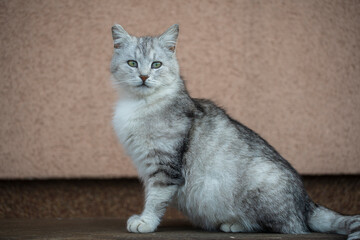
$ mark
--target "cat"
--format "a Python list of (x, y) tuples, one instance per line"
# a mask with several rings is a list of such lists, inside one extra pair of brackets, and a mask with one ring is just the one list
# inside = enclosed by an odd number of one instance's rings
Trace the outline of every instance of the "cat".
[(360, 216), (344, 216), (317, 204), (312, 201), (306, 192), (298, 173), (278, 152), (256, 133), (232, 118), (222, 109), (209, 100), (191, 98), (180, 75), (179, 67), (176, 57), (176, 45), (180, 27), (175, 24), (162, 34), (154, 37), (137, 37), (130, 35), (119, 25), (115, 24), (112, 28), (114, 50), (110, 69), (114, 86), (119, 92), (119, 99), (116, 103), (113, 120), (114, 129), (120, 141), (132, 159), (145, 188), (145, 205), (142, 214), (130, 217), (127, 222), (127, 231), (137, 233), (155, 232), (168, 205), (172, 204), (185, 214), (194, 225), (210, 231), (219, 230), (226, 232), (270, 232), (296, 234), (314, 232), (331, 232), (348, 235), (349, 240), (360, 239)]

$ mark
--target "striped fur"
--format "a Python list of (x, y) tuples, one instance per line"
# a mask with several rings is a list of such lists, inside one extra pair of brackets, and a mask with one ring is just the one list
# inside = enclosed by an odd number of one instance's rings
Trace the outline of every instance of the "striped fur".
[[(311, 231), (326, 232), (334, 232), (348, 235), (348, 239), (360, 239), (360, 216), (343, 216), (312, 202), (305, 191), (299, 175), (285, 159), (259, 135), (232, 118), (222, 109), (209, 100), (195, 99), (190, 97), (180, 76), (175, 51), (175, 47), (178, 35), (178, 25), (171, 26), (163, 35), (155, 37), (144, 37), (138, 38), (130, 35), (119, 25), (114, 25), (112, 29), (114, 42), (114, 52), (111, 64), (111, 69), (114, 86), (119, 92), (120, 97), (116, 105), (113, 121), (114, 128), (121, 142), (134, 162), (145, 188), (146, 197), (144, 210), (141, 215), (135, 215), (128, 219), (127, 228), (130, 232), (142, 233), (155, 231), (167, 207), (171, 203), (184, 213), (195, 225), (207, 230), (220, 230), (226, 232), (252, 232), (307, 233)], [(152, 68), (152, 62), (162, 62), (161, 68)], [(137, 62), (136, 67), (128, 65), (129, 59)], [(144, 82), (140, 76), (149, 76)]]

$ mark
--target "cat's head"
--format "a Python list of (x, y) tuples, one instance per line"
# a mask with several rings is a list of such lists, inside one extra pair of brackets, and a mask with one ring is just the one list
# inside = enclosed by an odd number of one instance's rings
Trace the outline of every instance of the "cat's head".
[(179, 67), (176, 59), (175, 50), (179, 29), (178, 25), (174, 25), (161, 35), (154, 37), (137, 37), (129, 35), (120, 25), (116, 24), (112, 27), (112, 34), (114, 42), (114, 51), (111, 63), (111, 70), (114, 80), (115, 86), (130, 94), (140, 97), (145, 97), (160, 92), (170, 92), (175, 91), (180, 88), (183, 83), (179, 77)]

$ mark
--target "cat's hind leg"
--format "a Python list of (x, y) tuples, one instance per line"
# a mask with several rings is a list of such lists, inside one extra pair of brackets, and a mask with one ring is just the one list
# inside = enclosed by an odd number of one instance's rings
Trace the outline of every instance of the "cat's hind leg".
[(240, 223), (224, 223), (220, 225), (220, 230), (224, 232), (248, 232), (246, 228)]

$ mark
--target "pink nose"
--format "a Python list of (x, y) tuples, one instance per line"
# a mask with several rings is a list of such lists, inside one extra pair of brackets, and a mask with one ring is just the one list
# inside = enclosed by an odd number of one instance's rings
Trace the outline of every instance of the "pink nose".
[(144, 83), (149, 77), (150, 76), (145, 75), (140, 75), (140, 77)]

